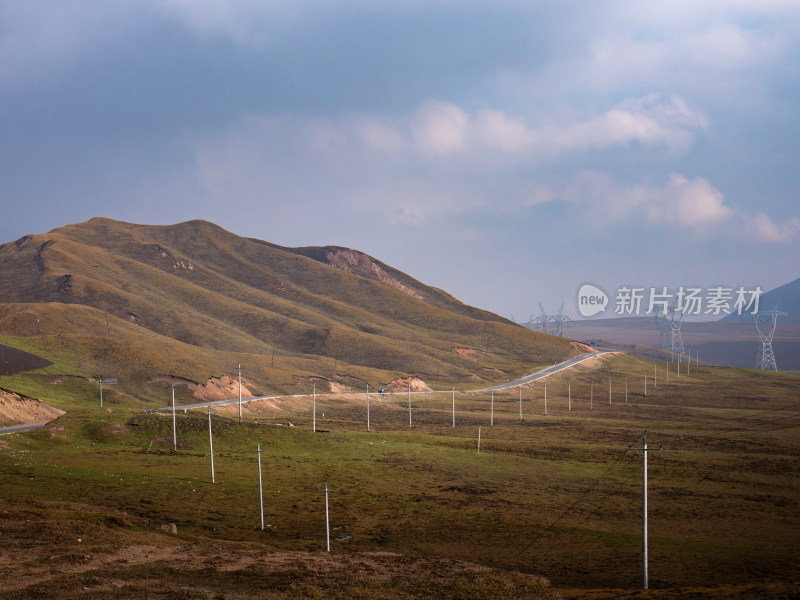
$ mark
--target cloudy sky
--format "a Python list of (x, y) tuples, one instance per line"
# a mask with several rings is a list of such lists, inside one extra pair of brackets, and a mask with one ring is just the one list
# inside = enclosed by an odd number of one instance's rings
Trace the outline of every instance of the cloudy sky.
[(525, 321), (541, 302), (552, 312), (563, 302), (573, 315), (577, 287), (590, 281), (612, 292), (619, 286), (778, 286), (800, 276), (800, 168), (800, 4), (795, 0), (584, 1), (474, 0), (138, 0), (134, 2), (71, 0), (0, 0), (0, 243), (99, 215), (137, 223), (168, 224), (200, 217), (234, 232), (288, 246), (335, 244), (357, 248), (473, 304)]

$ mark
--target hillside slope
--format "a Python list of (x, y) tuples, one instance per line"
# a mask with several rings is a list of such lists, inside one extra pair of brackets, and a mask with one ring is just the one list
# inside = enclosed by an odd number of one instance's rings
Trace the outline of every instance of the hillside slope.
[[(124, 372), (138, 380), (166, 373), (197, 381), (223, 372), (237, 362), (244, 363), (260, 391), (285, 389), (303, 378), (318, 377), (384, 384), (395, 376), (411, 374), (445, 383), (497, 381), (518, 374), (538, 364), (555, 362), (575, 353), (566, 341), (528, 331), (494, 314), (464, 304), (442, 291), (428, 286), (358, 251), (336, 247), (290, 249), (238, 236), (206, 221), (193, 221), (167, 226), (147, 226), (98, 218), (63, 227), (42, 235), (28, 235), (0, 246), (0, 334), (5, 342), (52, 360), (60, 358), (88, 373)], [(91, 348), (79, 358), (73, 354), (76, 348)]]

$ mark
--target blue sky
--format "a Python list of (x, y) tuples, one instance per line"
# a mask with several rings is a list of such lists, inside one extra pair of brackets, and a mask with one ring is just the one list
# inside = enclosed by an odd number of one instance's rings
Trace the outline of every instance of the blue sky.
[(593, 1), (306, 1), (140, 0), (136, 1), (0, 1), (0, 243), (99, 215), (139, 223), (166, 224), (197, 218), (210, 220), (233, 232), (289, 246), (334, 244), (357, 248), (471, 304), (525, 320), (541, 303), (554, 312), (563, 300), (572, 314), (578, 286), (591, 281), (612, 292), (617, 286), (759, 286), (768, 290), (798, 277), (800, 170), (800, 4), (793, 0)]

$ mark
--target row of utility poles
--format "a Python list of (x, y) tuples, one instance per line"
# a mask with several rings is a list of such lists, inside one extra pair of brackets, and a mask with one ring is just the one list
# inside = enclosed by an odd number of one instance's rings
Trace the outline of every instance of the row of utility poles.
[[(640, 451), (643, 455), (642, 508), (642, 589), (649, 589), (648, 576), (648, 451), (661, 451), (662, 447), (649, 449), (647, 441), (647, 431), (645, 431), (643, 444), (641, 448), (628, 447), (628, 451)], [(260, 516), (261, 531), (265, 530), (264, 515), (264, 504), (261, 451), (260, 442), (256, 449), (257, 457)], [(331, 546), (329, 510), (329, 493), (336, 490), (329, 489), (327, 481), (324, 481), (324, 487), (325, 501), (326, 549), (329, 553)], [(214, 466), (212, 422), (211, 415), (211, 408), (208, 406), (208, 420), (211, 479), (212, 484), (216, 483)], [(174, 403), (173, 406), (173, 436), (174, 448), (177, 450)], [(481, 439), (481, 426), (478, 430), (478, 441), (477, 451), (480, 455)]]
[[(632, 451), (641, 451), (643, 455), (642, 512), (642, 588), (648, 590), (648, 541), (647, 470), (648, 466), (647, 453), (662, 448), (647, 448), (647, 432), (645, 432), (643, 448), (628, 448)], [(257, 456), (259, 488), (260, 522), (262, 531), (265, 527), (264, 516), (262, 468), (260, 443), (256, 449)], [(211, 407), (208, 406), (208, 421), (211, 479), (212, 484), (216, 483), (214, 461)], [(329, 489), (326, 480), (324, 486), (325, 501), (326, 549), (330, 553), (329, 493), (334, 490)], [(172, 384), (173, 449), (177, 451), (177, 435), (174, 384)], [(316, 432), (316, 382), (314, 382), (312, 412), (313, 416), (312, 427)], [(242, 421), (241, 364), (238, 368), (239, 382), (239, 420)], [(366, 392), (367, 414), (367, 431), (370, 431), (370, 408), (369, 385), (367, 384)], [(413, 425), (412, 416), (411, 387), (409, 383), (408, 393), (409, 427)], [(494, 390), (491, 390), (490, 407), (490, 425), (494, 426)], [(119, 382), (115, 378), (100, 378), (102, 407), (102, 384), (111, 385)], [(543, 381), (544, 413), (548, 417), (547, 400), (547, 382)], [(572, 399), (571, 380), (568, 380), (568, 410), (572, 409)], [(452, 403), (453, 427), (455, 427), (455, 387), (452, 391)], [(590, 381), (590, 409), (593, 403), (594, 381)], [(609, 379), (608, 403), (612, 404), (612, 380)], [(657, 385), (657, 366), (654, 364), (653, 382), (655, 388)], [(522, 419), (522, 389), (520, 388), (519, 404), (520, 408), (520, 419)], [(647, 396), (647, 373), (644, 372), (644, 396)], [(628, 378), (625, 378), (625, 401), (628, 402)], [(478, 437), (478, 453), (480, 453), (481, 430), (479, 426)], [(666, 368), (667, 380), (669, 377), (669, 368)], [(687, 363), (687, 375), (690, 368)], [(681, 372), (679, 366), (677, 372)]]

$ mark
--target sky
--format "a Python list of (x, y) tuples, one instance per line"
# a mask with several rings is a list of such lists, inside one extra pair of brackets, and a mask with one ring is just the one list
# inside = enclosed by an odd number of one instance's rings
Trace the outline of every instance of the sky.
[(338, 245), (358, 249), (468, 303), (524, 322), (543, 307), (575, 316), (578, 288), (589, 282), (613, 296), (621, 286), (771, 289), (800, 277), (800, 168), (800, 4), (795, 0), (583, 1), (475, 0), (136, 0), (0, 0), (0, 243), (100, 216), (137, 223), (168, 224), (203, 218), (235, 233), (287, 246)]

